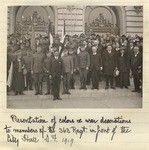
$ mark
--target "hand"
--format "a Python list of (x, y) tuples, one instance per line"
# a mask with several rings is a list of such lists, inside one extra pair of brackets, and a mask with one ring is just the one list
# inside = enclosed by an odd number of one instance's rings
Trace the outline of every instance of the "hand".
[(22, 68), (23, 70), (25, 67), (25, 65), (23, 65)]
[(100, 70), (103, 70), (103, 67), (100, 67)]
[(61, 79), (63, 79), (63, 76), (61, 74)]
[(86, 70), (89, 70), (89, 67), (86, 67)]
[(32, 69), (31, 72), (32, 75), (34, 73)]
[(48, 69), (46, 72), (49, 73)]
[(71, 74), (73, 74), (73, 71), (71, 71)]
[(53, 76), (49, 75), (49, 79), (53, 78), (51, 77)]

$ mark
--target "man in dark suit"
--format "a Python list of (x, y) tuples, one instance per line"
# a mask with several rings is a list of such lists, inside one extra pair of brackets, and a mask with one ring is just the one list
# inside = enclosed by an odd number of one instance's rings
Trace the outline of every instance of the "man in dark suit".
[(42, 53), (42, 51), (41, 47), (37, 47), (37, 51), (33, 56), (31, 64), (31, 72), (33, 75), (35, 83), (35, 88), (36, 92), (35, 95), (39, 95), (38, 94), (42, 95), (42, 90), (43, 74), (44, 72), (43, 67), (43, 63), (45, 55)]
[(62, 58), (59, 57), (59, 52), (57, 51), (54, 52), (54, 57), (51, 58), (50, 63), (50, 74), (49, 78), (52, 79), (52, 84), (53, 100), (59, 99), (57, 100), (62, 100), (60, 97), (59, 92), (60, 94), (60, 82), (63, 77), (62, 75), (63, 73), (63, 63)]
[(142, 56), (140, 52), (139, 51), (139, 47), (135, 46), (134, 49), (134, 53), (131, 60), (131, 67), (134, 83), (134, 85), (135, 89), (131, 92), (140, 92), (140, 81), (138, 70), (139, 72), (139, 68), (141, 68), (142, 64)]
[(115, 53), (112, 49), (112, 46), (110, 45), (107, 46), (107, 51), (104, 52), (103, 57), (103, 71), (106, 78), (106, 85), (105, 89), (108, 89), (109, 87), (109, 82), (110, 80), (111, 87), (112, 89), (116, 89), (115, 88), (113, 84), (114, 76), (114, 70), (117, 69), (117, 58)]
[(90, 57), (90, 62), (91, 62), (90, 66), (91, 74), (92, 85), (92, 89), (99, 89), (99, 75), (98, 77), (99, 73), (99, 70), (100, 72), (103, 68), (101, 56), (98, 52), (97, 54), (97, 47), (93, 46), (92, 49), (92, 53)]

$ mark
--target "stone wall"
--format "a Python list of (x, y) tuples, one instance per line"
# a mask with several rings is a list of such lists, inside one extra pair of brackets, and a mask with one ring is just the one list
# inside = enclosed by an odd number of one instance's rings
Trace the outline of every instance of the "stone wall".
[(126, 8), (125, 6), (126, 18), (126, 34), (129, 35), (135, 35), (133, 34), (143, 35), (143, 10), (138, 10), (138, 13), (137, 10), (133, 7), (135, 6), (127, 6)]

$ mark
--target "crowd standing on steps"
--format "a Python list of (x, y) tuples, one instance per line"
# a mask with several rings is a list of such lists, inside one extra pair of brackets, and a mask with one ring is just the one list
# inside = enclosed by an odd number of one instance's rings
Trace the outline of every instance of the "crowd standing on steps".
[[(49, 37), (40, 35), (37, 39), (36, 37), (35, 49), (31, 49), (31, 39), (22, 38), (18, 35), (13, 34), (8, 36), (7, 43), (7, 88), (8, 92), (12, 90), (15, 92), (15, 95), (24, 95), (23, 91), (27, 90), (31, 90), (35, 89), (35, 95), (43, 95), (41, 94), (49, 95), (49, 94), (53, 95), (53, 100), (62, 100), (60, 96), (60, 86), (61, 80), (63, 83), (63, 94), (71, 94), (69, 89), (75, 89), (76, 76), (80, 76), (80, 90), (87, 90), (87, 85), (91, 84), (91, 89), (94, 90), (95, 89), (100, 91), (100, 81), (105, 81), (105, 90), (110, 88), (114, 90), (117, 88), (125, 88), (129, 90), (130, 82), (130, 78), (133, 78), (134, 90), (131, 92), (137, 92), (142, 93), (142, 65), (143, 43), (143, 38), (137, 35), (131, 36), (121, 35), (123, 36), (113, 35), (109, 33), (105, 35), (98, 35), (94, 33), (90, 35), (86, 35), (82, 33), (83, 34), (70, 36), (71, 35), (66, 35), (63, 42), (60, 41), (59, 35), (53, 35), (53, 43), (50, 43)], [(47, 90), (43, 92), (43, 82), (46, 82)]]

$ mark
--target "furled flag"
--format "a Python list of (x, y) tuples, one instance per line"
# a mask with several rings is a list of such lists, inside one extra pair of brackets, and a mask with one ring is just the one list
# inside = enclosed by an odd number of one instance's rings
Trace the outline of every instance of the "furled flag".
[(11, 87), (13, 76), (13, 62), (11, 62), (11, 66), (10, 67), (8, 76), (7, 81), (8, 88), (9, 87)]
[(51, 26), (50, 17), (49, 15), (49, 23), (48, 32), (50, 44), (49, 49), (51, 49), (53, 42), (52, 30)]
[(65, 37), (65, 18), (64, 21), (62, 32), (62, 35), (61, 38), (62, 36), (61, 41), (63, 44)]
[(32, 25), (31, 40), (31, 49), (34, 50), (35, 50), (35, 37), (34, 26)]

